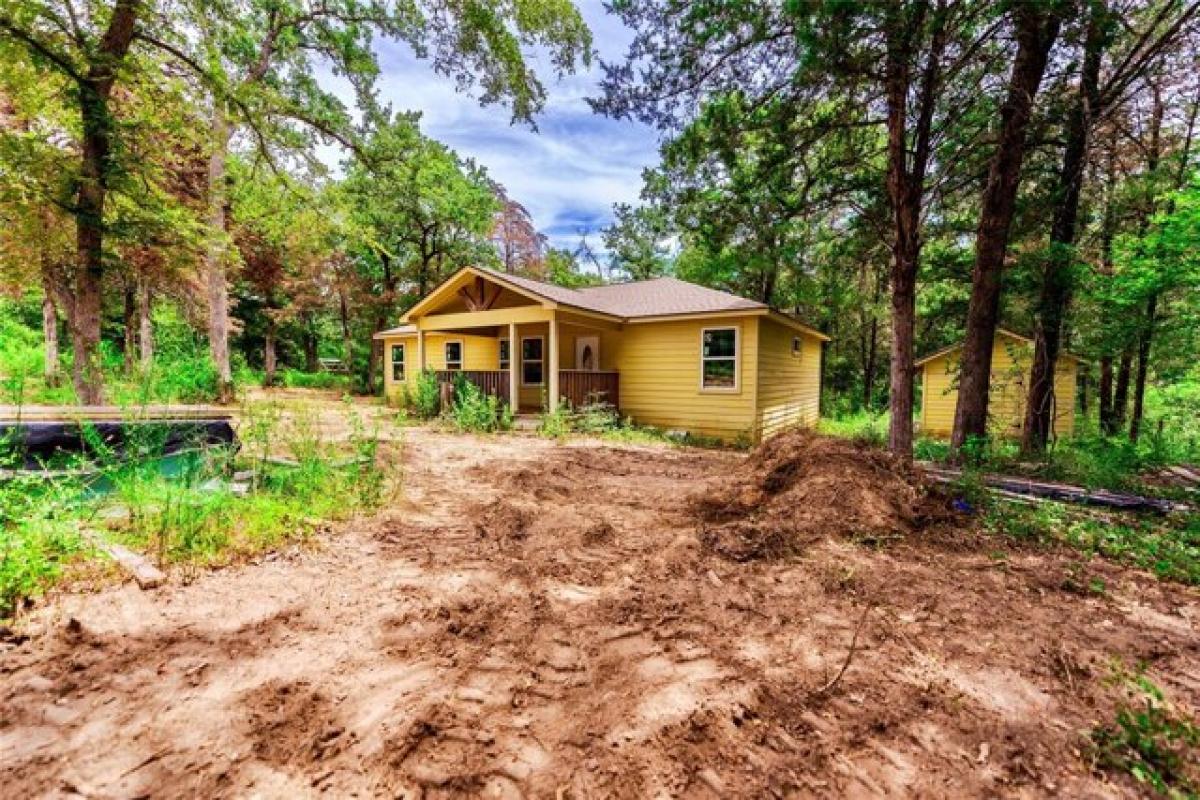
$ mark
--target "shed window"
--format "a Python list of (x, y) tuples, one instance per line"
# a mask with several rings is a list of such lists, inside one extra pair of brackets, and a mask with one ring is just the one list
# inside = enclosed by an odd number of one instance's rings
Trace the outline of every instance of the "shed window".
[(702, 389), (737, 389), (737, 328), (709, 328), (702, 331)]
[(508, 370), (510, 367), (510, 342), (506, 339), (499, 340), (499, 368), (502, 370)]
[(391, 346), (392, 380), (398, 382), (405, 380), (405, 348), (403, 344)]
[(792, 355), (797, 358), (801, 356), (802, 352), (802, 338), (798, 336), (793, 338), (792, 343)]
[(462, 346), (462, 342), (458, 341), (445, 342), (445, 368), (448, 370), (461, 370), (463, 366)]
[(522, 384), (529, 386), (539, 386), (544, 383), (543, 341), (541, 337), (522, 338), (521, 347)]

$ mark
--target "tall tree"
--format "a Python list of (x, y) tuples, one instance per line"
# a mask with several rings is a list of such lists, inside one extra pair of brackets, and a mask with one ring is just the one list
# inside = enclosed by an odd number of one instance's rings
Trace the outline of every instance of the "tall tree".
[(1001, 280), (1015, 208), (1033, 103), (1042, 82), (1051, 48), (1058, 35), (1063, 16), (1070, 9), (1062, 2), (1042, 4), (1015, 2), (1011, 11), (1017, 47), (1014, 57), (1005, 101), (1001, 109), (999, 131), (982, 198), (976, 240), (976, 255), (972, 279), (972, 291), (967, 318), (954, 426), (951, 442), (958, 449), (971, 437), (986, 437), (993, 345), (999, 314)]

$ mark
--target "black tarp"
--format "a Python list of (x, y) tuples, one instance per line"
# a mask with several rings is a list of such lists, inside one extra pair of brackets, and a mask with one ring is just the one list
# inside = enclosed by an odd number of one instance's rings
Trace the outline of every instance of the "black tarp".
[(80, 458), (94, 461), (99, 460), (156, 457), (211, 446), (237, 446), (237, 437), (229, 420), (187, 420), (156, 419), (146, 420), (78, 422), (74, 421), (0, 422), (0, 457), (11, 454), (16, 462), (1, 465), (35, 470), (45, 466), (65, 466)]

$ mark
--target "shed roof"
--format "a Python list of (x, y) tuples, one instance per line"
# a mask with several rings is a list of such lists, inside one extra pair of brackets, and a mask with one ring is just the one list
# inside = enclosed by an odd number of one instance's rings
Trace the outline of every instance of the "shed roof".
[[(919, 367), (938, 358), (954, 352), (963, 348), (964, 344), (960, 342), (932, 352), (914, 362), (914, 366)], [(1034, 344), (1034, 339), (1003, 328), (996, 328), (996, 334), (1020, 341), (1027, 344)], [(1064, 350), (1060, 352), (1060, 357), (1082, 362), (1080, 357)]]

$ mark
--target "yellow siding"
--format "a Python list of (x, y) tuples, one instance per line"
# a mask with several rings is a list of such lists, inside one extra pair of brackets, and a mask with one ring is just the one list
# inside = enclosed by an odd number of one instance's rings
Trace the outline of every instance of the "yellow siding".
[[(461, 341), (463, 345), (463, 370), (494, 370), (498, 368), (498, 339), (491, 337), (441, 333), (427, 333), (425, 339), (427, 369), (438, 370), (445, 369), (445, 343), (449, 341)], [(406, 381), (411, 388), (414, 384), (419, 370), (416, 334), (411, 334), (400, 337), (390, 337), (384, 340), (384, 350), (385, 396), (392, 400), (396, 399), (403, 390), (402, 385), (392, 381), (391, 346), (401, 344), (405, 346)]]
[[(765, 319), (759, 322), (758, 391), (757, 427), (760, 436), (765, 438), (789, 427), (815, 425), (819, 416), (820, 370), (822, 351), (821, 341), (815, 337), (801, 333), (769, 319)], [(799, 356), (793, 354), (792, 345), (794, 337), (800, 337), (802, 346)]]
[[(989, 403), (989, 430), (999, 436), (1018, 436), (1023, 428), (1027, 391), (1027, 383), (1032, 361), (1032, 344), (999, 333), (994, 344)], [(921, 418), (921, 430), (932, 435), (948, 436), (952, 430), (958, 394), (957, 388), (961, 353), (960, 348), (923, 364), (923, 384)], [(1073, 359), (1061, 358), (1057, 364), (1055, 382), (1055, 435), (1064, 437), (1073, 434), (1076, 389), (1075, 378), (1077, 365)]]
[[(638, 423), (731, 439), (754, 436), (756, 424), (756, 396), (758, 381), (758, 318), (749, 316), (718, 320), (669, 321), (626, 325), (618, 338), (616, 366), (620, 373), (620, 405), (623, 414), (630, 416)], [(701, 390), (701, 335), (704, 327), (738, 327), (738, 385), (736, 390)]]

